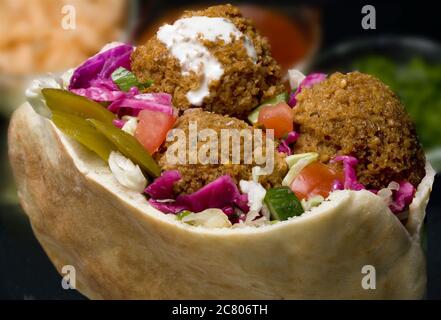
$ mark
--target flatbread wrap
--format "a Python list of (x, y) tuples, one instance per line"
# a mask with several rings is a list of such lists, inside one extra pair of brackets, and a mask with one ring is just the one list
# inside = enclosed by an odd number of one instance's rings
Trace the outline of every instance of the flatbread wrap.
[[(277, 65), (262, 56), (258, 36), (252, 32), (230, 41), (235, 46), (244, 43), (237, 56), (251, 65), (250, 70), (223, 69), (223, 75), (209, 83), (207, 91), (168, 81), (169, 70), (155, 70), (157, 79), (148, 61), (162, 39), (160, 51), (167, 50), (167, 41), (159, 35), (144, 47), (134, 49), (123, 44), (107, 48), (71, 73), (66, 85), (61, 77), (56, 86), (43, 85), (41, 93), (19, 108), (12, 117), (8, 136), (9, 154), (21, 203), (30, 220), (35, 234), (58, 271), (68, 264), (75, 267), (77, 289), (91, 299), (418, 299), (424, 296), (426, 285), (425, 257), (421, 245), (421, 231), (435, 173), (421, 152), (411, 124), (396, 97), (376, 79), (359, 73), (303, 76), (297, 71), (291, 71), (291, 88), (298, 87), (287, 95), (277, 77)], [(167, 156), (174, 142), (164, 136), (158, 145), (152, 142), (163, 128), (181, 130), (184, 134), (191, 131), (193, 119), (202, 129), (212, 129), (216, 137), (222, 128), (267, 129), (262, 148), (275, 157), (271, 173), (258, 172), (264, 167), (252, 162), (209, 164), (172, 163)], [(238, 26), (224, 25), (223, 31), (240, 32), (239, 14), (233, 6), (222, 6), (188, 14), (182, 18), (220, 16)], [(243, 72), (258, 77), (250, 91), (241, 91), (242, 97), (224, 91)], [(377, 103), (367, 103), (366, 96), (386, 102), (387, 109), (377, 110)], [(328, 104), (333, 111), (332, 126), (320, 122), (328, 113)], [(337, 127), (354, 132), (350, 141), (341, 137)], [(256, 56), (246, 50), (250, 40), (259, 49)], [(224, 103), (223, 98), (230, 94), (238, 99), (233, 103)], [(310, 122), (305, 118), (315, 112), (323, 117)], [(191, 71), (175, 77), (192, 78), (196, 73)], [(374, 124), (384, 130), (368, 135)], [(219, 62), (232, 57), (215, 53)], [(259, 69), (265, 59), (267, 76)], [(162, 32), (178, 29), (178, 22)], [(94, 72), (85, 74), (93, 62)], [(377, 115), (370, 119), (366, 109)], [(343, 103), (346, 112), (338, 115)], [(268, 102), (268, 94), (278, 98)], [(95, 71), (102, 59), (102, 70)], [(196, 152), (204, 145), (198, 141)], [(357, 127), (357, 118), (365, 125)], [(274, 141), (276, 150), (269, 149)], [(400, 150), (392, 152), (398, 143)], [(185, 152), (190, 159), (191, 149)]]

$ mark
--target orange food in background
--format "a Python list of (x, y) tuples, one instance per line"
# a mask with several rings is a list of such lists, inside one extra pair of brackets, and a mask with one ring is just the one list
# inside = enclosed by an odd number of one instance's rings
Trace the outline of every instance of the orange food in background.
[(296, 21), (277, 11), (253, 5), (245, 5), (239, 6), (243, 15), (253, 20), (255, 26), (263, 36), (267, 37), (271, 46), (271, 52), (276, 61), (281, 65), (283, 74), (289, 69), (302, 60), (307, 54), (309, 49), (309, 45), (307, 35)]
[[(127, 17), (127, 1), (122, 0), (0, 0), (0, 73), (10, 75), (25, 75), (61, 71), (79, 64), (100, 50), (106, 43), (121, 40), (123, 25)], [(61, 9), (67, 5), (72, 6), (75, 10), (75, 21), (76, 29), (63, 29), (62, 24), (63, 19), (69, 15)]]
[(299, 199), (307, 199), (313, 196), (320, 195), (326, 198), (332, 190), (333, 183), (337, 180), (343, 183), (344, 176), (342, 172), (338, 172), (319, 162), (313, 162), (300, 171), (299, 175), (294, 180), (291, 185), (291, 189)]

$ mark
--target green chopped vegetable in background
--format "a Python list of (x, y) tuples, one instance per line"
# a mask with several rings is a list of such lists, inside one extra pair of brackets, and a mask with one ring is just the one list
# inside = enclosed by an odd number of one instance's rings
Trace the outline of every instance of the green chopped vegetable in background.
[(416, 125), (417, 132), (421, 142), (426, 151), (428, 151), (441, 146), (441, 64), (432, 64), (425, 61), (421, 58), (417, 57), (402, 65), (397, 63), (390, 59), (382, 56), (372, 55), (357, 60), (354, 64), (354, 69), (373, 75), (377, 77), (388, 85), (397, 94)]
[(284, 92), (264, 101), (249, 114), (248, 119), (249, 120), (251, 124), (253, 124), (257, 123), (260, 109), (268, 105), (275, 105), (281, 102), (287, 102), (289, 97), (288, 92)]
[(117, 84), (120, 89), (125, 92), (129, 91), (132, 87), (136, 87), (141, 90), (147, 88), (152, 85), (153, 81), (151, 80), (146, 83), (140, 83), (136, 77), (132, 72), (128, 70), (123, 67), (120, 67), (114, 71), (111, 76), (111, 77), (115, 84)]
[(300, 202), (293, 192), (287, 187), (278, 187), (267, 190), (264, 201), (270, 211), (272, 218), (278, 220), (287, 220), (288, 218), (300, 215), (304, 212), (303, 208)]

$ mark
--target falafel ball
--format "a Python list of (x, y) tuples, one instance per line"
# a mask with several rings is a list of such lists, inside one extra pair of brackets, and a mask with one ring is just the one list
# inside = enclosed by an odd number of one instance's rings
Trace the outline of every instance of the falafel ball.
[[(183, 193), (185, 194), (195, 192), (207, 184), (224, 175), (230, 175), (237, 185), (240, 180), (252, 180), (252, 168), (256, 165), (253, 151), (253, 160), (251, 164), (245, 163), (244, 147), (245, 143), (244, 137), (240, 141), (240, 163), (232, 163), (233, 140), (221, 135), (221, 129), (249, 129), (252, 134), (254, 128), (243, 121), (235, 118), (204, 111), (201, 109), (189, 109), (178, 120), (175, 129), (182, 129), (188, 140), (190, 124), (196, 124), (198, 132), (204, 129), (211, 129), (216, 132), (218, 140), (218, 161), (222, 151), (221, 146), (228, 144), (228, 158), (231, 163), (223, 164), (219, 160), (217, 164), (189, 164), (189, 141), (185, 149), (187, 162), (184, 164), (171, 164), (167, 162), (167, 148), (177, 141), (166, 142), (157, 155), (156, 158), (161, 166), (165, 170), (177, 170), (182, 174), (182, 179), (175, 184), (175, 191), (179, 194)], [(258, 180), (265, 188), (270, 187), (279, 186), (288, 169), (286, 162), (284, 160), (284, 155), (274, 150), (274, 167), (272, 173), (267, 175), (261, 175)], [(198, 140), (197, 148), (198, 152), (207, 141), (202, 141)], [(266, 148), (263, 137), (263, 157), (265, 157), (267, 151), (271, 152)], [(253, 148), (256, 148), (256, 144), (252, 141)]]
[(416, 187), (425, 175), (425, 156), (417, 138), (415, 128), (408, 115), (396, 95), (384, 84), (373, 76), (356, 72), (346, 74), (335, 73), (326, 80), (308, 89), (304, 89), (297, 95), (297, 103), (293, 110), (297, 131), (301, 134), (293, 150), (297, 153), (315, 151), (319, 153), (321, 162), (326, 163), (337, 155), (352, 155), (358, 159), (357, 174), (359, 181), (369, 189), (379, 189), (387, 186), (389, 182), (407, 180)]
[[(268, 42), (255, 29), (250, 20), (243, 17), (238, 8), (230, 5), (212, 6), (202, 11), (186, 11), (181, 18), (186, 18), (203, 16), (211, 18), (224, 18), (231, 23), (245, 36), (251, 41), (256, 53), (256, 62), (250, 57), (244, 44), (244, 39), (233, 39), (230, 44), (218, 39), (214, 42), (204, 40), (203, 44), (222, 66), (223, 73), (219, 80), (212, 81), (208, 84), (209, 94), (204, 98), (200, 107), (208, 111), (245, 118), (248, 113), (265, 99), (285, 91), (281, 79), (281, 68), (271, 56)], [(183, 74), (179, 60), (170, 53), (164, 43), (160, 41), (156, 35), (144, 45), (138, 47), (132, 55), (132, 69), (138, 79), (142, 82), (153, 80), (153, 85), (144, 91), (149, 92), (166, 92), (173, 95), (173, 103), (181, 111), (195, 106), (190, 103), (186, 95), (189, 91), (198, 89), (204, 76), (202, 72), (191, 72)]]

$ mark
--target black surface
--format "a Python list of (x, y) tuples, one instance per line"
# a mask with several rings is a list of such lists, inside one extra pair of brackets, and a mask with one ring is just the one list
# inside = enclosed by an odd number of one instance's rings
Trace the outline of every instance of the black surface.
[(33, 233), (27, 217), (18, 206), (14, 205), (1, 206), (0, 219), (0, 298), (13, 299), (84, 299), (84, 297), (75, 290), (64, 290), (61, 285), (61, 277), (46, 255)]

